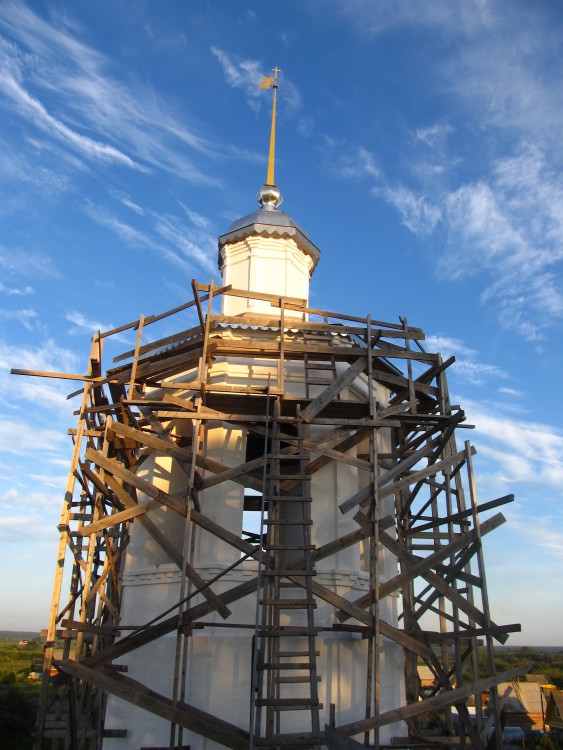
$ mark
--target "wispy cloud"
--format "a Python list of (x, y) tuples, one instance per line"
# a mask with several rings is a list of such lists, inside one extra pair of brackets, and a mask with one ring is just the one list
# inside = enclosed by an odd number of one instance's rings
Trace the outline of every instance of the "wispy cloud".
[(474, 440), (478, 446), (479, 452), (495, 463), (494, 476), (496, 481), (509, 486), (517, 482), (540, 486), (550, 486), (560, 497), (563, 480), (563, 435), (559, 429), (550, 425), (507, 416), (497, 405), (465, 400), (464, 407), (470, 421), (476, 425), (476, 436)]
[(340, 12), (353, 23), (362, 36), (378, 35), (396, 27), (410, 25), (427, 27), (458, 35), (466, 34), (490, 26), (494, 18), (491, 3), (481, 0), (469, 0), (463, 3), (452, 3), (447, 0), (435, 0), (431, 3), (421, 3), (416, 0), (403, 0), (399, 3), (388, 0), (374, 3), (369, 0), (345, 0), (340, 5)]
[(135, 211), (145, 221), (143, 229), (139, 229), (101, 206), (86, 203), (84, 209), (90, 218), (109, 230), (131, 246), (147, 248), (189, 276), (197, 266), (208, 271), (213, 271), (215, 267), (212, 258), (216, 251), (216, 237), (201, 228), (206, 222), (206, 218), (194, 212), (187, 214), (195, 228), (186, 224), (177, 216), (160, 214), (149, 209), (143, 209), (141, 214)]
[[(63, 433), (56, 430), (44, 429), (32, 424), (21, 421), (3, 420), (0, 424), (0, 451), (5, 454), (24, 455), (33, 455), (37, 452), (42, 451), (48, 454), (59, 451), (62, 445), (66, 443), (67, 439)], [(16, 434), (18, 439), (14, 440)]]
[(382, 198), (393, 206), (399, 212), (403, 224), (412, 232), (417, 235), (427, 235), (433, 232), (442, 217), (442, 212), (439, 206), (435, 205), (427, 195), (416, 193), (402, 184), (395, 187), (373, 187), (373, 194)]
[(561, 524), (561, 519), (556, 517), (550, 513), (539, 516), (534, 514), (523, 520), (511, 519), (511, 526), (520, 533), (523, 539), (528, 543), (534, 544), (542, 550), (544, 554), (547, 553), (559, 559), (563, 562), (563, 531), (560, 530)]
[(503, 327), (513, 329), (529, 340), (540, 340), (546, 327), (555, 319), (563, 319), (563, 299), (554, 268), (563, 260), (563, 186), (559, 176), (548, 166), (547, 155), (539, 147), (525, 144), (516, 155), (496, 161), (489, 179), (462, 186), (445, 197), (443, 208), (450, 240), (440, 263), (440, 272), (450, 279), (480, 273), (492, 280), (482, 293), (482, 302), (496, 305), (498, 317)]
[(39, 318), (37, 313), (34, 309), (28, 308), (22, 309), (0, 309), (0, 319), (15, 321), (19, 323), (25, 328), (30, 331), (38, 327), (39, 323)]
[(521, 391), (516, 389), (505, 386), (498, 388), (499, 392), (515, 398), (523, 398), (525, 394)]
[(457, 377), (462, 381), (468, 382), (474, 385), (482, 385), (492, 378), (508, 378), (507, 373), (497, 366), (485, 363), (479, 360), (477, 351), (467, 346), (459, 339), (438, 335), (429, 335), (425, 341), (427, 350), (440, 352), (444, 358), (454, 355), (457, 359), (451, 368)]
[[(428, 59), (429, 95), (452, 98), (452, 112), (460, 113), (455, 122), (442, 121), (411, 127), (404, 149), (405, 172), (397, 183), (382, 175), (375, 183), (374, 194), (394, 206), (406, 227), (421, 238), (433, 234), (443, 245), (436, 271), (446, 281), (471, 277), (482, 289), (481, 302), (494, 312), (501, 327), (534, 342), (542, 342), (549, 328), (563, 320), (563, 297), (560, 280), (563, 251), (563, 184), (561, 180), (563, 149), (559, 135), (563, 126), (563, 90), (558, 81), (560, 47), (559, 20), (553, 8), (515, 1), (508, 9), (488, 0), (470, 0), (463, 4), (440, 0), (431, 3), (349, 0), (341, 5), (340, 12), (367, 41), (380, 34), (392, 35), (407, 27), (430, 33), (437, 53)], [(477, 133), (487, 135), (487, 147), (471, 152)]]
[(53, 260), (47, 255), (30, 250), (24, 250), (21, 248), (7, 247), (0, 245), (0, 269), (15, 276), (20, 276), (26, 278), (42, 278), (47, 277), (52, 279), (56, 279), (60, 277), (59, 271), (54, 264)]
[[(218, 184), (216, 178), (200, 170), (188, 155), (188, 151), (215, 159), (230, 153), (229, 149), (199, 135), (184, 124), (187, 118), (174, 113), (173, 106), (158, 99), (150, 88), (134, 82), (124, 83), (119, 80), (114, 65), (103, 55), (83, 42), (84, 30), (76, 24), (69, 27), (68, 18), (50, 23), (22, 3), (15, 1), (3, 3), (0, 9), (0, 25), (11, 37), (13, 41), (4, 40), (0, 49), (0, 89), (11, 104), (16, 106), (22, 116), (72, 151), (89, 160), (117, 164), (137, 170), (157, 168), (199, 184)], [(58, 98), (57, 114), (50, 112), (46, 102), (55, 90)]]
[(4, 294), (8, 296), (27, 296), (32, 294), (35, 292), (31, 286), (27, 286), (23, 288), (13, 287), (8, 287), (0, 281), (0, 293)]
[(24, 117), (31, 121), (39, 128), (49, 133), (90, 159), (95, 159), (111, 163), (117, 163), (131, 168), (144, 169), (123, 152), (107, 143), (103, 143), (77, 132), (49, 113), (44, 105), (25, 90), (18, 79), (21, 71), (16, 68), (14, 61), (17, 57), (17, 53), (13, 46), (4, 42), (0, 47), (0, 88), (12, 101)]
[[(258, 88), (263, 76), (271, 74), (270, 70), (260, 61), (249, 59), (242, 59), (217, 47), (213, 46), (211, 51), (221, 65), (228, 84), (234, 88), (240, 89), (244, 94), (248, 104), (255, 113), (259, 111), (263, 103), (271, 101), (265, 94), (265, 90)], [(283, 111), (290, 117), (296, 114), (302, 107), (302, 97), (296, 85), (284, 75), (280, 80), (278, 94), (284, 105)]]
[(53, 410), (66, 415), (69, 410), (69, 405), (66, 399), (68, 383), (57, 380), (23, 376), (10, 375), (11, 368), (52, 372), (66, 372), (75, 373), (80, 372), (78, 358), (73, 352), (57, 345), (54, 341), (48, 339), (40, 345), (33, 347), (16, 346), (0, 340), (0, 399), (12, 408), (25, 405), (25, 401), (38, 406), (43, 410)]
[(70, 311), (65, 314), (65, 319), (71, 323), (72, 325), (68, 332), (71, 335), (77, 335), (85, 332), (94, 333), (107, 331), (112, 329), (116, 326), (112, 323), (106, 324), (96, 320), (89, 319), (79, 311), (73, 310), (75, 311)]
[(323, 156), (326, 170), (331, 174), (342, 179), (358, 181), (364, 179), (372, 179), (379, 181), (383, 176), (374, 154), (363, 146), (350, 147), (350, 145), (325, 137), (324, 142)]
[(192, 262), (196, 262), (202, 269), (213, 272), (216, 266), (212, 259), (216, 252), (216, 238), (204, 232), (189, 232), (175, 216), (161, 216), (156, 219), (155, 228), (157, 233), (176, 248), (180, 254)]
[(422, 128), (417, 128), (414, 133), (414, 138), (429, 147), (442, 147), (447, 137), (452, 134), (455, 130), (450, 124), (443, 122)]

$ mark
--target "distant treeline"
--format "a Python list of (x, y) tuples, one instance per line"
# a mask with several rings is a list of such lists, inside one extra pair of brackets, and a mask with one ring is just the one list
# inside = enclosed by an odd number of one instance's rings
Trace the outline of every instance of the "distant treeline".
[[(532, 647), (503, 647), (495, 650), (495, 663), (497, 671), (505, 671), (530, 662), (532, 666), (531, 674), (544, 674), (548, 679), (548, 683), (556, 685), (558, 689), (563, 689), (563, 648), (539, 649)], [(481, 663), (485, 664), (484, 649), (481, 655)], [(524, 674), (520, 679), (525, 679)]]

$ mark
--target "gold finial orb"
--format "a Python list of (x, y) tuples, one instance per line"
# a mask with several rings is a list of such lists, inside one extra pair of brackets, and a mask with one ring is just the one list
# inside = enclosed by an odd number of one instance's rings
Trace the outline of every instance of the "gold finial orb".
[(260, 189), (257, 195), (257, 200), (262, 208), (268, 210), (274, 210), (280, 206), (283, 201), (279, 188), (277, 186), (265, 184)]

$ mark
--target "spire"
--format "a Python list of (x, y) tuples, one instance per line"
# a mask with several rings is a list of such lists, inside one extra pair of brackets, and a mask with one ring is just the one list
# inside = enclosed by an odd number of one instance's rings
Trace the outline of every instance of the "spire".
[(274, 76), (268, 77), (264, 75), (258, 88), (270, 89), (268, 88), (273, 87), (273, 101), (269, 151), (267, 177), (266, 182), (260, 189), (257, 199), (263, 209), (273, 210), (280, 206), (283, 200), (274, 180), (275, 152), (276, 116), (276, 109), (278, 82), (278, 73), (282, 70), (276, 67), (273, 70)]

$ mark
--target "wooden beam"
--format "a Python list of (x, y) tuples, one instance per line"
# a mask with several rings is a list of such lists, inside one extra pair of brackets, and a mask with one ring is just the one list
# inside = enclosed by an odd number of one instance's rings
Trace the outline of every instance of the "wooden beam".
[[(225, 619), (232, 613), (223, 603), (194, 568), (186, 561), (184, 562), (181, 554), (164, 533), (147, 516), (140, 516), (138, 521), (177, 567), (180, 571), (184, 567), (187, 577), (201, 593), (213, 608)], [(106, 473), (105, 480), (123, 504), (130, 509), (137, 506), (136, 500), (129, 495), (114, 477)]]
[[(443, 545), (440, 549), (424, 558), (416, 558), (417, 563), (407, 566), (406, 570), (387, 580), (380, 583), (379, 593), (380, 599), (388, 596), (416, 577), (421, 575), (426, 571), (434, 567), (445, 558), (466, 547), (477, 539), (477, 532), (473, 530), (465, 534), (460, 535), (450, 543)], [(481, 524), (481, 535), (486, 534), (502, 525), (506, 520), (502, 514), (498, 514)], [(368, 606), (374, 598), (372, 592), (368, 592), (354, 602), (357, 606), (364, 607)], [(339, 612), (336, 617), (342, 622), (350, 616), (343, 612)], [(380, 531), (384, 530), (380, 525)]]
[(317, 397), (301, 412), (300, 417), (303, 421), (309, 423), (348, 385), (352, 383), (355, 378), (367, 368), (368, 364), (366, 356), (361, 356), (340, 375)]
[[(474, 605), (460, 594), (452, 587), (440, 576), (428, 570), (422, 573), (422, 577), (437, 591), (447, 598), (453, 604), (466, 614), (477, 623), (483, 627), (490, 625), (495, 626), (493, 622), (487, 623), (484, 614)], [(382, 544), (401, 560), (410, 566), (414, 565), (418, 562), (418, 558), (411, 553), (394, 539), (386, 532), (382, 532), (379, 537)], [(507, 638), (501, 639), (500, 642), (504, 642)]]
[(103, 690), (156, 715), (233, 750), (248, 750), (250, 738), (248, 732), (235, 725), (181, 701), (175, 703), (170, 699), (152, 690), (136, 680), (107, 668), (94, 669), (70, 660), (56, 662), (58, 668), (65, 673), (99, 687)]
[(325, 724), (324, 741), (324, 745), (330, 750), (366, 750), (366, 746), (341, 733), (333, 727)]
[[(109, 662), (144, 645), (150, 643), (182, 626), (188, 626), (199, 619), (213, 612), (214, 608), (206, 601), (187, 609), (182, 616), (180, 624), (177, 613), (159, 623), (145, 628), (141, 631), (108, 647), (103, 651), (85, 660), (84, 663), (93, 667)], [(258, 580), (257, 576), (219, 595), (221, 601), (225, 606), (256, 592), (258, 585)]]
[(158, 500), (164, 505), (170, 508), (182, 516), (186, 515), (186, 504), (178, 502), (179, 498), (185, 497), (185, 491), (169, 495), (158, 489), (149, 482), (143, 479), (133, 472), (127, 469), (121, 464), (115, 460), (106, 458), (101, 452), (88, 448), (85, 454), (85, 459), (91, 461), (102, 468), (135, 487), (145, 494)]
[[(9, 374), (16, 375), (21, 375), (51, 378), (80, 381), (97, 384), (104, 382), (110, 382), (106, 379), (98, 376), (83, 375), (57, 372), (12, 368)], [(111, 382), (119, 382), (115, 380)]]
[(407, 535), (415, 535), (421, 532), (432, 529), (447, 523), (454, 523), (470, 516), (476, 512), (479, 513), (484, 512), (514, 501), (514, 494), (509, 494), (488, 502), (478, 505), (476, 509), (470, 508), (451, 515), (446, 517), (437, 517), (430, 522), (413, 527), (407, 531)]
[(154, 499), (131, 507), (125, 510), (105, 516), (96, 522), (84, 526), (77, 530), (77, 534), (81, 536), (88, 536), (96, 533), (101, 530), (133, 519), (148, 512), (162, 507), (162, 503), (158, 500)]
[(532, 664), (525, 664), (494, 676), (482, 679), (468, 685), (451, 690), (444, 691), (434, 697), (391, 710), (369, 718), (336, 727), (337, 731), (347, 736), (351, 736), (399, 721), (403, 721), (418, 715), (434, 712), (455, 704), (463, 704), (470, 696), (478, 694), (503, 682), (510, 681), (516, 677), (532, 669)]

